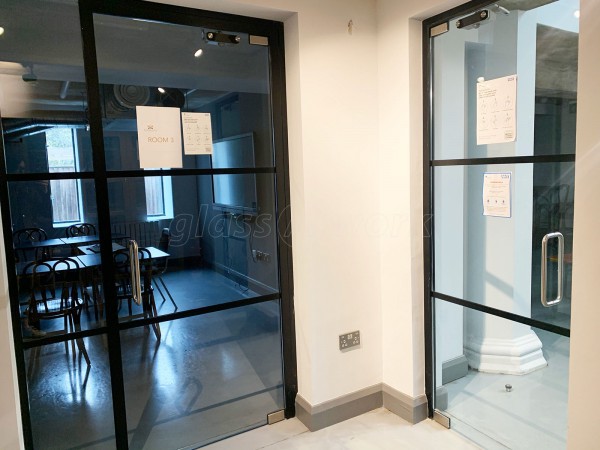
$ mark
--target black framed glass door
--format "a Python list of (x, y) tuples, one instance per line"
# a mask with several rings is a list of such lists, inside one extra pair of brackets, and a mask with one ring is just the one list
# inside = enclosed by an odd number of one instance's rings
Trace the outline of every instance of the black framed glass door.
[[(570, 323), (570, 278), (572, 255), (576, 106), (578, 1), (561, 0), (547, 4), (503, 2), (472, 2), (426, 21), (424, 27), (427, 125), (426, 129), (425, 190), (426, 234), (426, 302), (427, 388), (432, 415), (486, 447), (530, 448), (536, 446), (563, 448), (566, 444), (566, 418)], [(560, 42), (562, 51), (557, 53), (555, 43)]]
[[(10, 280), (12, 313), (20, 381), (25, 440), (27, 448), (183, 448), (199, 446), (294, 414), (295, 370), (285, 122), (282, 26), (278, 23), (142, 2), (115, 5), (97, 1), (64, 2), (57, 9), (53, 1), (29, 1), (14, 34), (30, 32), (38, 44), (25, 49), (18, 39), (0, 42), (3, 77), (19, 90), (3, 90), (2, 120), (4, 152), (1, 188), (5, 237)], [(148, 152), (145, 132), (153, 126), (161, 132), (153, 137), (159, 149)], [(52, 30), (34, 28), (45, 15), (55, 17)], [(161, 145), (165, 134), (178, 140), (175, 146)], [(175, 120), (166, 129), (165, 116)]]

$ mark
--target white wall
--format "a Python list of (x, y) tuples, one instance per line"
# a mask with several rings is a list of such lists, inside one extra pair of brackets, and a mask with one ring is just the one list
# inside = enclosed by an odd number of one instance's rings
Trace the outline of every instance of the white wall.
[[(17, 375), (14, 357), (14, 349), (8, 297), (8, 282), (6, 274), (4, 247), (0, 243), (0, 381), (0, 449), (15, 449), (23, 446), (17, 379)], [(0, 237), (2, 230), (0, 225)]]
[(598, 414), (593, 411), (600, 402), (600, 392), (597, 388), (600, 371), (600, 359), (598, 355), (598, 319), (600, 315), (600, 303), (598, 299), (598, 284), (600, 245), (598, 230), (600, 223), (600, 210), (598, 206), (598, 194), (600, 190), (600, 128), (598, 124), (600, 97), (598, 82), (600, 75), (600, 60), (597, 55), (600, 42), (600, 3), (595, 0), (582, 0), (581, 7), (579, 45), (578, 99), (577, 145), (575, 205), (573, 282), (572, 295), (571, 342), (569, 386), (569, 412), (568, 449), (590, 449), (600, 447), (600, 429), (597, 422)]
[[(316, 0), (241, 0), (237, 2), (219, 2), (200, 0), (182, 0), (167, 3), (285, 20), (286, 60), (295, 296), (299, 394), (312, 405), (382, 382), (379, 201), (378, 108), (375, 0), (339, 0), (324, 2)], [(338, 350), (338, 335), (357, 329), (361, 331), (361, 348), (343, 353)], [(353, 23), (352, 33), (347, 29), (350, 19)]]

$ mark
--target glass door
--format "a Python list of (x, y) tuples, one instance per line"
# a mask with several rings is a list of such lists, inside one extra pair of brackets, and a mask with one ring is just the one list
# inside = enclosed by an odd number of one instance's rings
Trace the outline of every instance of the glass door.
[(0, 41), (0, 111), (2, 119), (2, 150), (0, 159), (2, 220), (6, 261), (3, 265), (8, 274), (10, 301), (25, 444), (26, 448), (82, 448), (92, 443), (105, 443), (96, 448), (114, 448), (113, 381), (109, 374), (109, 351), (107, 347), (107, 330), (103, 306), (91, 286), (102, 289), (102, 280), (92, 281), (92, 273), (78, 258), (78, 246), (97, 244), (103, 236), (98, 224), (96, 185), (87, 110), (87, 89), (77, 2), (27, 1), (6, 0), (0, 4), (0, 17), (10, 17)]
[(3, 2), (0, 11), (9, 17), (17, 6), (20, 12), (0, 40), (0, 104), (2, 116), (2, 146), (0, 194), (24, 432), (25, 448), (111, 448), (154, 449), (195, 448), (293, 415), (296, 386), (286, 154), (282, 24), (144, 2), (127, 2), (28, 0)]
[(181, 448), (197, 446), (267, 423), (267, 415), (285, 409), (277, 226), (275, 158), (268, 36), (255, 36), (225, 24), (199, 20), (197, 25), (176, 24), (179, 16), (157, 19), (152, 15), (121, 15), (109, 10), (93, 14), (99, 95), (108, 192), (111, 240), (124, 248), (133, 239), (140, 248), (141, 301), (132, 301), (127, 253), (117, 250), (113, 255), (116, 290), (107, 292), (108, 300), (116, 305), (120, 336), (126, 422), (130, 448)]
[(428, 392), (435, 409), (432, 414), (487, 448), (565, 448), (566, 427), (570, 318), (577, 79), (578, 1), (561, 0), (553, 2), (473, 2), (426, 22), (427, 42), (426, 62), (430, 73), (431, 103), (427, 103), (432, 125), (427, 136), (426, 200), (432, 233), (425, 238), (426, 254), (431, 256), (427, 308), (429, 313)]

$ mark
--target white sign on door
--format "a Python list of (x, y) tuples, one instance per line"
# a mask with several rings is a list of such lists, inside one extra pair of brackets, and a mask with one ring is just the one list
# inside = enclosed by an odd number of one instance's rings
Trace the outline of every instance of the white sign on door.
[(516, 95), (517, 75), (513, 75), (504, 77), (486, 81), (477, 82), (477, 145), (513, 142), (516, 138)]
[(137, 127), (139, 148), (140, 168), (182, 168), (181, 116), (179, 108), (167, 107), (136, 106)]
[(503, 173), (484, 173), (483, 186), (483, 215), (487, 216), (511, 218), (511, 172), (505, 172)]
[(182, 117), (184, 150), (185, 155), (209, 155), (213, 153), (211, 119), (210, 113), (201, 113), (181, 112)]

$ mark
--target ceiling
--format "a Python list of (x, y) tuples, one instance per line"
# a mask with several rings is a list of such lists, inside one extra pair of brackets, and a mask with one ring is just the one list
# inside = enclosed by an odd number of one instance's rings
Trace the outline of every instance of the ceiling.
[[(232, 92), (268, 93), (269, 60), (268, 47), (249, 45), (247, 34), (227, 32), (240, 36), (240, 44), (216, 45), (205, 40), (205, 33), (213, 30), (110, 16), (95, 15), (94, 24), (100, 84), (174, 88), (184, 93), (188, 109), (194, 109)], [(31, 117), (49, 110), (62, 114), (85, 110), (86, 92), (81, 33), (78, 23), (78, 10), (75, 0), (3, 0), (0, 4), (0, 25), (4, 26), (5, 32), (0, 38), (0, 103), (4, 117)], [(202, 57), (195, 58), (194, 54), (199, 48), (203, 49)]]

